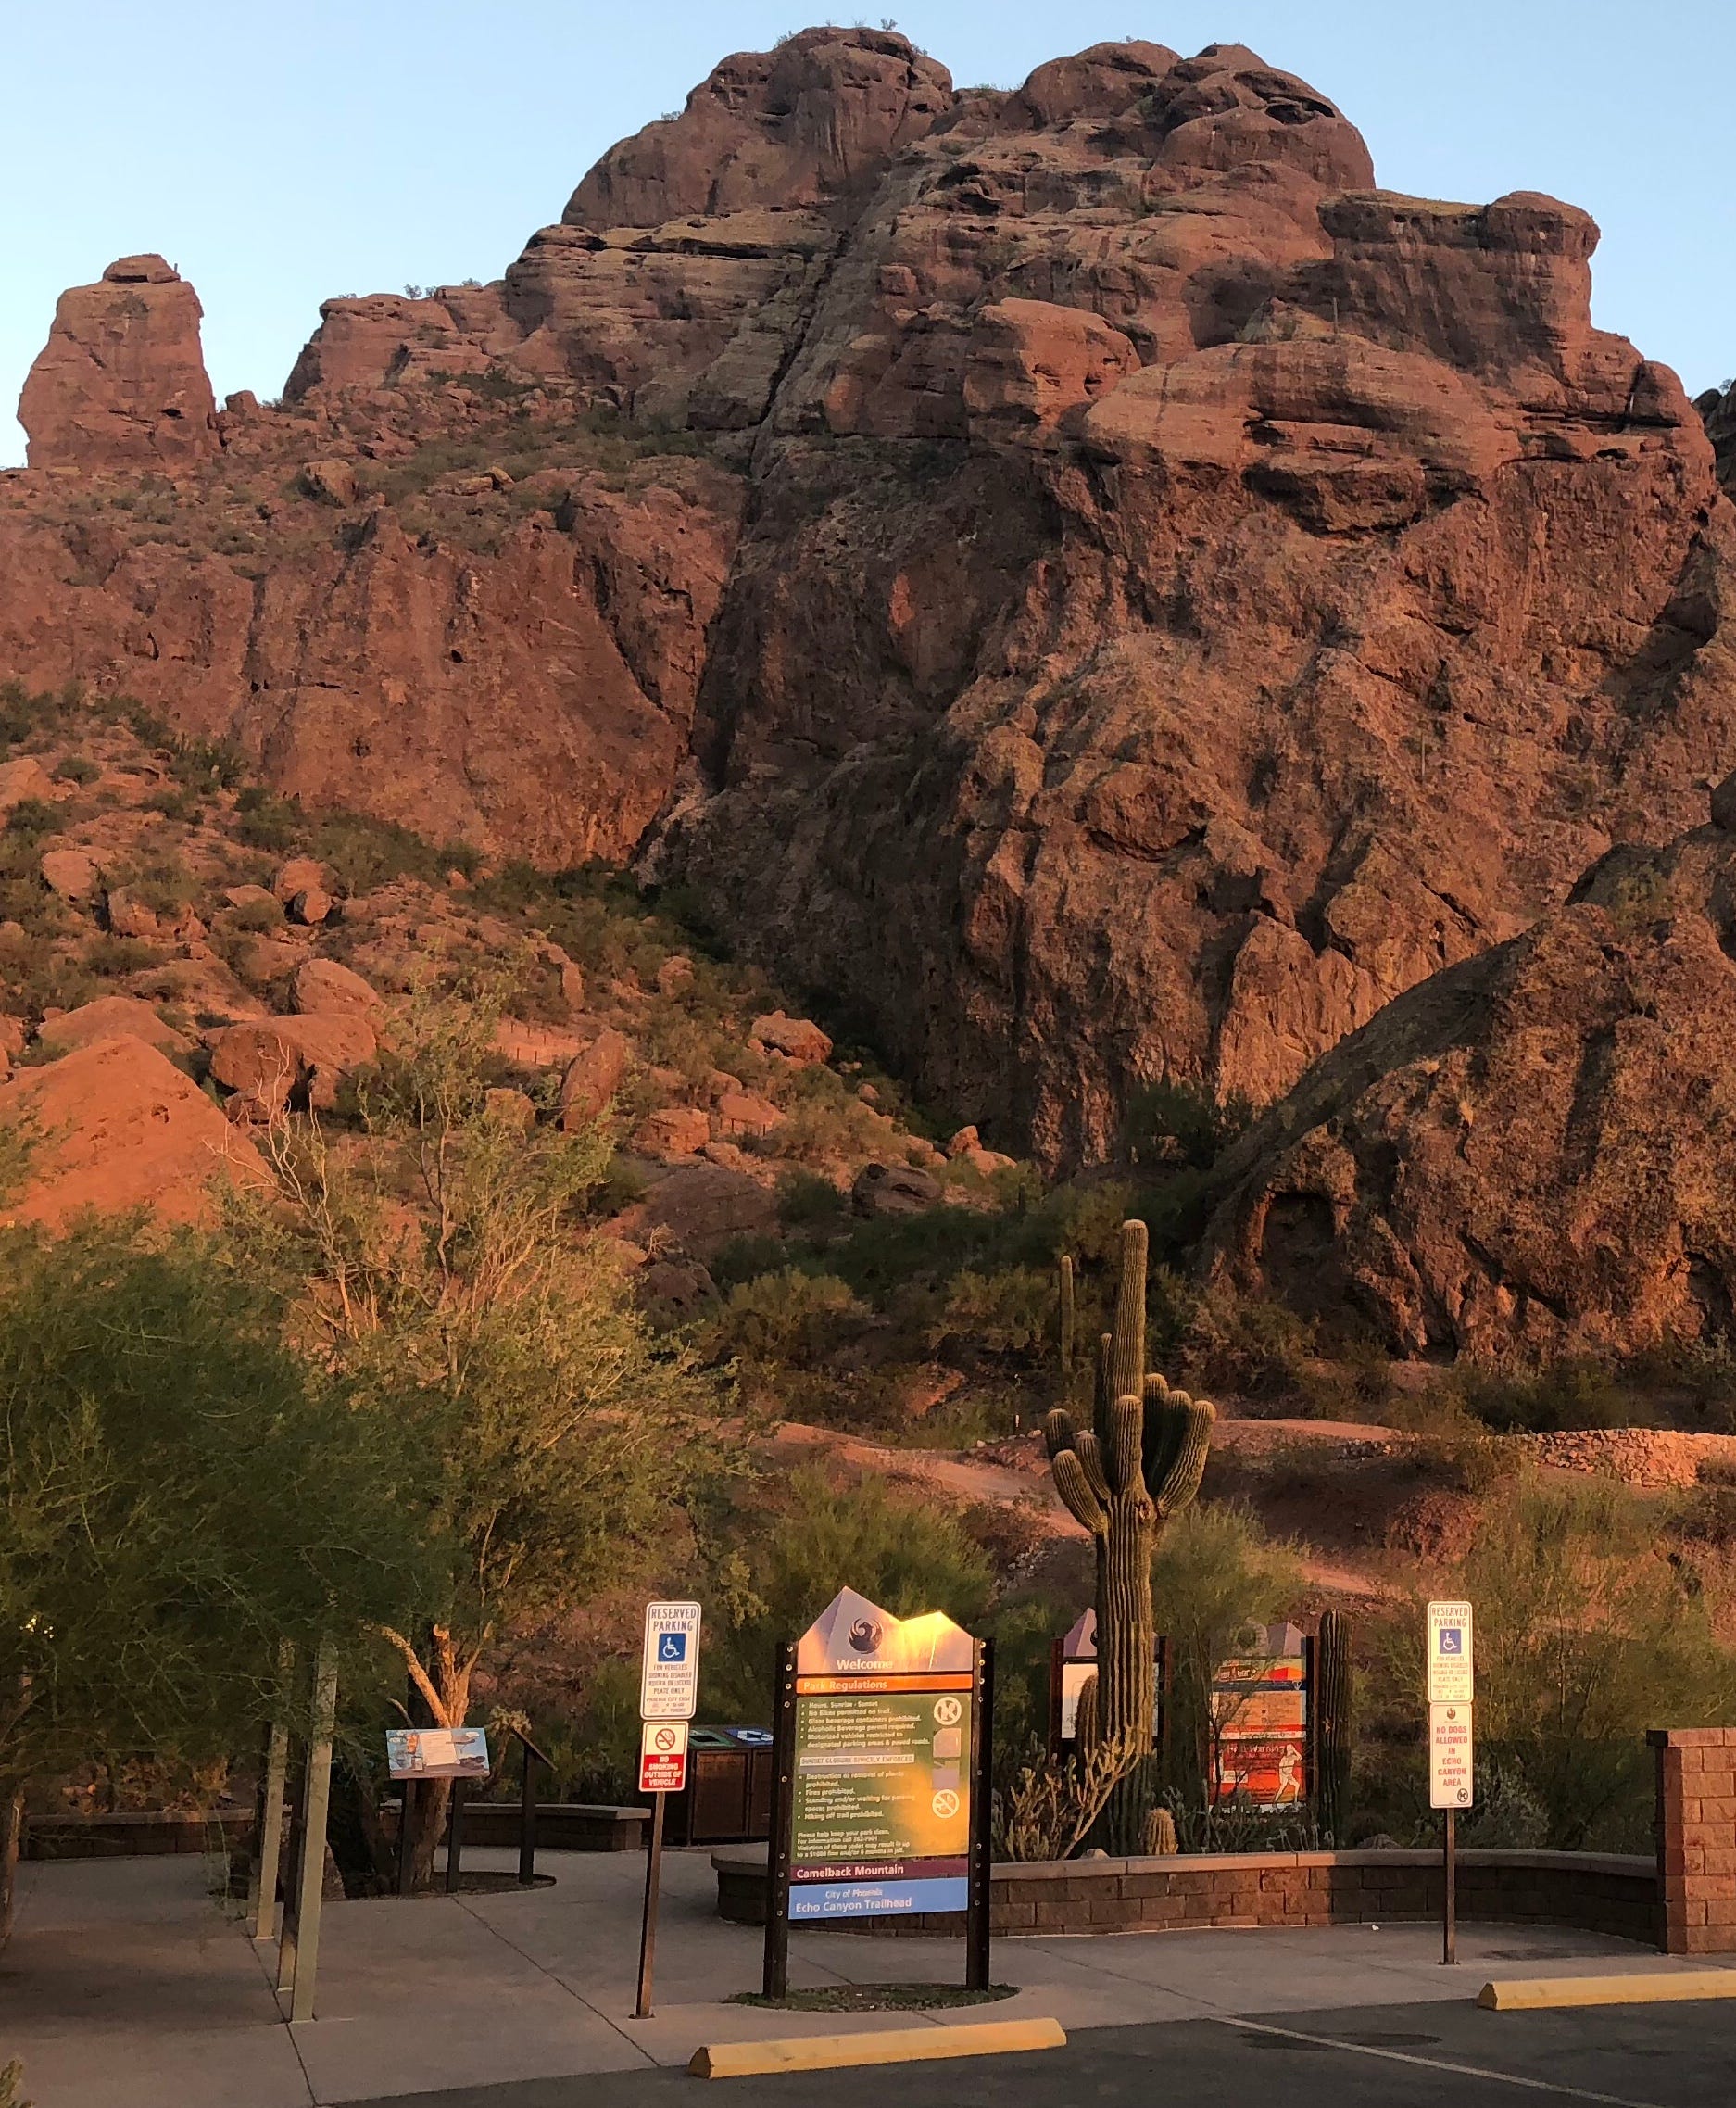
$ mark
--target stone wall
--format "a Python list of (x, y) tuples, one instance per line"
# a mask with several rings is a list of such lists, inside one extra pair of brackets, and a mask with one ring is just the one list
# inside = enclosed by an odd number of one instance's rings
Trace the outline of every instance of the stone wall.
[(221, 1851), (245, 1842), (254, 1824), (251, 1808), (228, 1808), (209, 1812), (162, 1811), (124, 1811), (89, 1815), (69, 1813), (26, 1817), (20, 1854), (26, 1860), (152, 1856)]
[(1670, 1953), (1695, 1954), (1736, 1951), (1736, 1727), (1654, 1731), (1648, 1737), (1656, 1754), (1658, 1795), (1657, 1833), (1662, 1919), (1660, 1943)]
[[(1433, 1850), (1365, 1851), (1200, 1855), (997, 1864), (991, 1875), (991, 1926), (996, 1936), (1396, 1923), (1438, 1919), (1441, 1911), (1442, 1858)], [(1657, 1870), (1650, 1858), (1558, 1852), (1466, 1849), (1458, 1853), (1458, 1913), (1464, 1919), (1566, 1925), (1654, 1944), (1659, 1938)], [(765, 1881), (763, 1848), (743, 1847), (715, 1852), (720, 1914), (745, 1923), (763, 1923)], [(833, 1929), (910, 1935), (962, 1932), (961, 1912), (839, 1921)]]

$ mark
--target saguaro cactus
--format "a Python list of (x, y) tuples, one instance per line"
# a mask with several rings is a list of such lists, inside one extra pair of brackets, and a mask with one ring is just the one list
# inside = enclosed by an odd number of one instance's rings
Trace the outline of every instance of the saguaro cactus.
[(1348, 1619), (1340, 1611), (1328, 1609), (1320, 1616), (1315, 1652), (1315, 1743), (1316, 1772), (1315, 1791), (1318, 1826), (1334, 1846), (1342, 1846), (1348, 1816), (1352, 1752), (1352, 1705)]
[[(1044, 1434), (1057, 1490), (1071, 1512), (1091, 1534), (1095, 1546), (1098, 1673), (1096, 1729), (1101, 1738), (1139, 1752), (1148, 1748), (1155, 1705), (1154, 1627), (1150, 1563), (1161, 1523), (1192, 1501), (1204, 1468), (1215, 1408), (1144, 1370), (1148, 1233), (1144, 1223), (1132, 1219), (1122, 1224), (1119, 1284), (1113, 1332), (1100, 1337), (1093, 1426), (1083, 1430), (1063, 1407), (1049, 1413)], [(1063, 1275), (1064, 1302), (1071, 1304), (1070, 1267)]]

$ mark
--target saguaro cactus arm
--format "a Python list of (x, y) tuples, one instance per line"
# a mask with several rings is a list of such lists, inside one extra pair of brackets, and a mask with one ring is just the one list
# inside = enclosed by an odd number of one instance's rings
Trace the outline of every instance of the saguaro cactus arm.
[(1144, 1475), (1160, 1517), (1167, 1518), (1188, 1506), (1198, 1491), (1209, 1451), (1216, 1408), (1207, 1400), (1194, 1400), (1186, 1391), (1169, 1391), (1154, 1404), (1148, 1399), (1144, 1418)]
[(1071, 1256), (1063, 1255), (1059, 1261), (1059, 1357), (1061, 1375), (1064, 1385), (1071, 1377), (1074, 1358), (1076, 1328), (1076, 1305), (1074, 1264)]
[(1077, 1446), (1082, 1442), (1088, 1442), (1095, 1452), (1095, 1439), (1078, 1431), (1070, 1414), (1058, 1409), (1047, 1415), (1044, 1425), (1045, 1441), (1055, 1485), (1063, 1502), (1075, 1518), (1097, 1537), (1108, 1530), (1109, 1521), (1106, 1496), (1100, 1495)]

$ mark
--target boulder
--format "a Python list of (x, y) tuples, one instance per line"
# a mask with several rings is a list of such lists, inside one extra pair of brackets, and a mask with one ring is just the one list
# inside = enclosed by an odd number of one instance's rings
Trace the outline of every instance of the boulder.
[(673, 996), (692, 984), (694, 977), (693, 966), (690, 959), (681, 954), (673, 954), (661, 962), (657, 970), (655, 979), (659, 993), (666, 997)]
[(297, 480), (304, 494), (318, 501), (339, 507), (354, 505), (359, 491), (354, 464), (340, 459), (325, 459), (308, 462), (301, 470)]
[(920, 1213), (940, 1205), (945, 1193), (939, 1180), (928, 1172), (908, 1166), (874, 1162), (863, 1167), (851, 1184), (851, 1205), (858, 1213), (869, 1217)]
[(495, 1087), (484, 1091), (484, 1116), (526, 1134), (535, 1126), (536, 1109), (535, 1103), (527, 1093), (513, 1088)]
[(333, 911), (336, 903), (331, 895), (318, 887), (308, 887), (296, 893), (288, 903), (290, 919), (303, 926), (316, 927), (325, 923)]
[(509, 1016), (499, 1020), (494, 1037), (495, 1051), (518, 1067), (532, 1068), (565, 1067), (581, 1055), (590, 1042), (577, 1034)]
[(945, 1155), (950, 1159), (980, 1147), (980, 1136), (975, 1125), (969, 1125), (956, 1131), (945, 1144)]
[(39, 862), (39, 873), (44, 883), (59, 897), (73, 904), (83, 905), (91, 902), (100, 886), (100, 869), (94, 859), (83, 851), (70, 848), (59, 848), (45, 852)]
[(41, 1138), (30, 1162), (28, 1185), (6, 1212), (6, 1218), (61, 1230), (85, 1210), (118, 1215), (142, 1208), (169, 1222), (206, 1221), (213, 1212), (211, 1188), (220, 1180), (266, 1185), (269, 1178), (257, 1153), (195, 1084), (152, 1044), (125, 1037), (101, 1040), (44, 1067), (21, 1070), (0, 1092), (0, 1124), (28, 1119)]
[(818, 1026), (808, 1020), (789, 1017), (781, 1009), (755, 1018), (749, 1032), (750, 1041), (763, 1051), (777, 1054), (799, 1066), (826, 1061), (833, 1051), (833, 1041)]
[(373, 1058), (377, 1047), (373, 1029), (364, 1016), (352, 1011), (279, 1017), (228, 1026), (219, 1034), (213, 1045), (210, 1074), (215, 1081), (233, 1093), (229, 1108), (233, 1117), (246, 1120), (271, 1118), (303, 1094), (315, 1110), (331, 1109), (344, 1076)]
[(381, 1010), (384, 1000), (365, 978), (336, 961), (323, 958), (304, 959), (294, 970), (290, 986), (291, 1002), (296, 1012), (308, 1015), (345, 1012), (366, 1015)]
[(273, 875), (270, 889), (271, 895), (286, 910), (298, 895), (310, 891), (328, 892), (331, 881), (325, 866), (319, 860), (308, 857), (296, 857), (286, 861)]
[(150, 1004), (135, 998), (117, 995), (99, 998), (81, 1006), (45, 1017), (36, 1035), (40, 1044), (59, 1055), (107, 1039), (129, 1038), (147, 1043), (165, 1054), (190, 1054), (194, 1042), (165, 1022)]
[(653, 1260), (640, 1269), (634, 1281), (638, 1301), (656, 1314), (679, 1320), (688, 1319), (706, 1305), (716, 1300), (718, 1290), (707, 1268), (694, 1261)]
[(56, 797), (56, 786), (48, 774), (33, 757), (22, 756), (0, 764), (0, 814), (5, 814), (22, 802), (49, 802)]
[(723, 1093), (716, 1099), (713, 1118), (717, 1137), (727, 1140), (763, 1139), (783, 1124), (786, 1117), (776, 1105), (760, 1094), (743, 1091), (730, 1091)]
[(736, 1238), (769, 1235), (778, 1227), (776, 1193), (746, 1173), (708, 1162), (675, 1167), (657, 1181), (646, 1195), (610, 1222), (610, 1233), (648, 1248), (654, 1243), (704, 1262)]
[(560, 1120), (563, 1130), (572, 1131), (590, 1124), (603, 1113), (633, 1064), (633, 1044), (614, 1028), (604, 1028), (593, 1041), (568, 1064), (560, 1092)]
[(649, 1113), (634, 1132), (633, 1147), (658, 1155), (696, 1155), (711, 1139), (711, 1118), (703, 1108), (673, 1104)]
[(576, 1014), (583, 1011), (585, 995), (585, 980), (582, 969), (568, 959), (560, 965), (559, 971), (561, 996), (569, 1010)]
[(108, 928), (116, 935), (133, 938), (147, 938), (157, 934), (159, 927), (157, 915), (126, 888), (109, 888), (106, 894), (104, 911)]
[(273, 891), (258, 885), (248, 883), (226, 888), (223, 898), (232, 909), (263, 915), (268, 914), (274, 922), (283, 920), (283, 903)]

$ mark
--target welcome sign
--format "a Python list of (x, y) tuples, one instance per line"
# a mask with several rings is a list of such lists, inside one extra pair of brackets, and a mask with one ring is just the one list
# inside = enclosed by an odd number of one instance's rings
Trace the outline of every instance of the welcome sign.
[(941, 1612), (902, 1621), (846, 1588), (797, 1643), (793, 1762), (789, 1841), (789, 1917), (794, 1921), (966, 1909), (968, 1900), (978, 1693), (975, 1642)]

